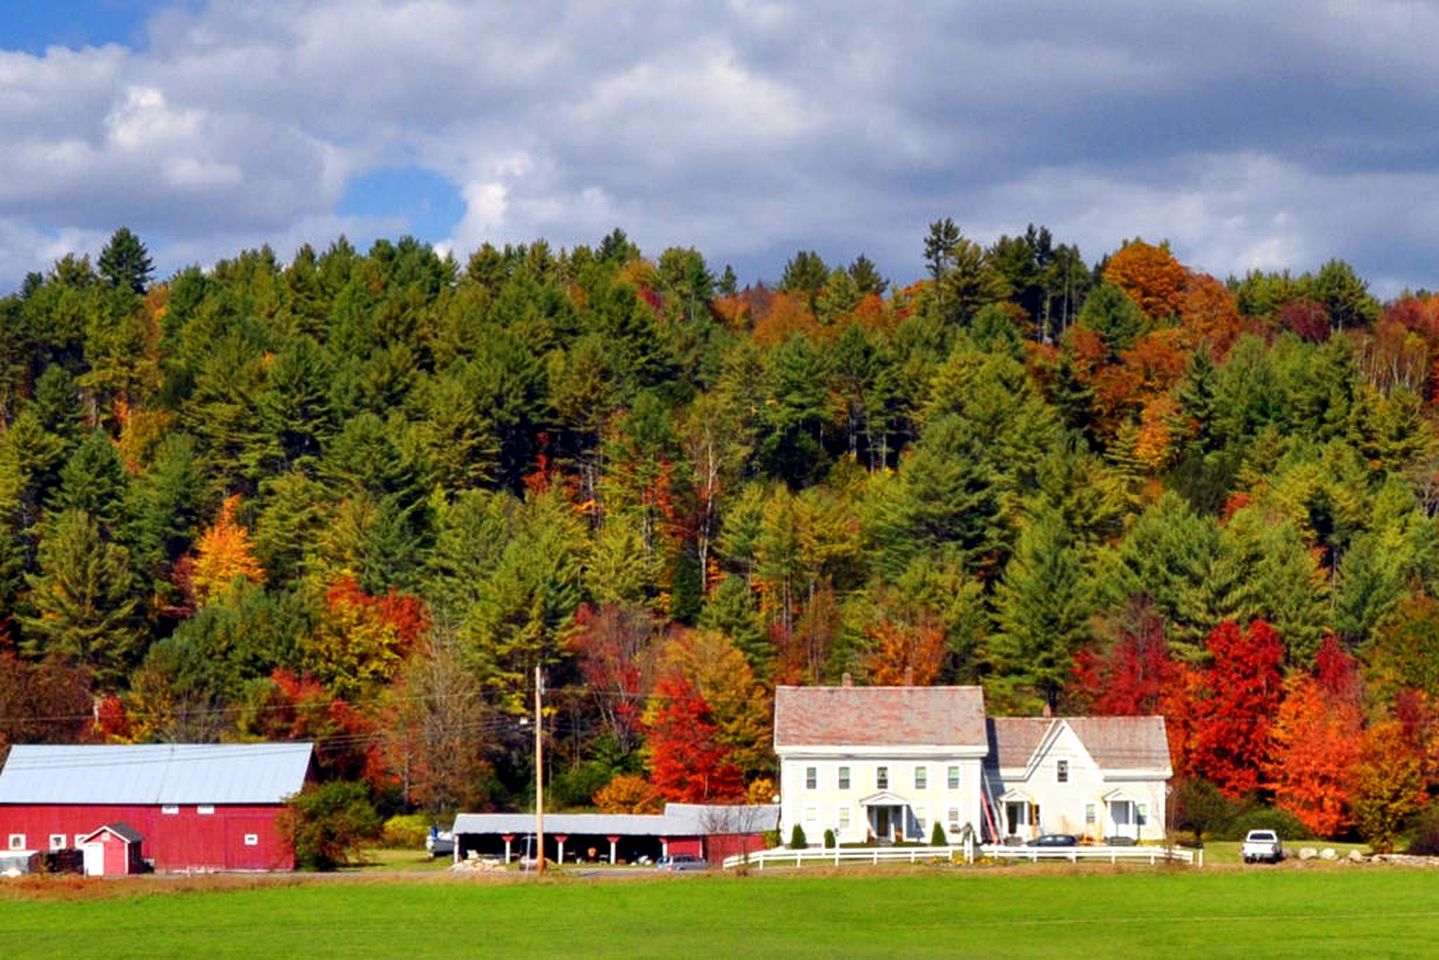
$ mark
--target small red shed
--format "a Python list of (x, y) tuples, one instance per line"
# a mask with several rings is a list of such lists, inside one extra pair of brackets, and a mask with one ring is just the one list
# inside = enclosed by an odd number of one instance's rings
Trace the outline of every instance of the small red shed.
[(140, 854), (143, 837), (139, 832), (123, 823), (106, 824), (79, 839), (78, 846), (83, 851), (85, 875), (108, 876), (133, 874), (143, 872), (144, 866)]

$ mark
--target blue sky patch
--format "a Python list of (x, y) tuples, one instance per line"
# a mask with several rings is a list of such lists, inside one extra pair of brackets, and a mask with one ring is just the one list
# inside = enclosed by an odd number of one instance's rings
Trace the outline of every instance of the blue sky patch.
[(448, 237), (465, 212), (465, 204), (459, 192), (451, 182), (432, 171), (412, 166), (383, 168), (366, 173), (350, 182), (338, 211), (341, 215), (405, 221), (405, 231), (426, 242), (433, 243)]

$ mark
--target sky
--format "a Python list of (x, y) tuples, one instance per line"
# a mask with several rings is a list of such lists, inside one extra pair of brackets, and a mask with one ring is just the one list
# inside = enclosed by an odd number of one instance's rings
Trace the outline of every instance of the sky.
[(716, 271), (732, 263), (743, 282), (777, 279), (796, 250), (816, 250), (832, 265), (866, 254), (899, 283), (919, 278), (927, 224), (947, 216), (982, 244), (1038, 223), (1093, 262), (1131, 237), (1168, 241), (1182, 262), (1221, 277), (1254, 269), (1308, 271), (1335, 257), (1350, 261), (1382, 297), (1439, 283), (1439, 86), (1433, 82), (1439, 3), (1226, 0), (854, 3), (715, 0), (632, 3), (484, 0), (0, 0), (0, 293), (69, 251), (94, 255), (122, 224), (142, 236), (162, 275), (267, 243), (285, 260), (305, 241), (321, 249), (343, 233), (358, 246), (409, 233), (463, 259), (482, 243), (594, 244), (618, 225), (651, 257), (672, 245), (698, 247)]

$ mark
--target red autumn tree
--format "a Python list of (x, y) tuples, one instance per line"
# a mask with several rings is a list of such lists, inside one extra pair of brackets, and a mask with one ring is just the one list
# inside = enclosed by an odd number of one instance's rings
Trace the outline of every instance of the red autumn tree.
[(313, 741), (316, 745), (316, 761), (324, 779), (365, 779), (377, 784), (394, 782), (386, 771), (380, 740), (375, 734), (374, 721), (348, 702), (334, 695), (316, 679), (277, 668), (268, 679), (250, 684), (236, 720), (237, 733), (246, 738), (285, 741)]
[(391, 590), (383, 596), (372, 596), (363, 591), (353, 577), (343, 576), (331, 585), (324, 595), (324, 612), (312, 633), (301, 639), (300, 650), (304, 668), (339, 696), (352, 698), (389, 682), (429, 627), (428, 611), (421, 599)]
[(1274, 791), (1275, 805), (1292, 813), (1319, 837), (1338, 836), (1351, 825), (1348, 781), (1351, 769), (1358, 760), (1363, 718), (1354, 700), (1331, 697), (1320, 679), (1299, 673), (1286, 684), (1286, 696), (1277, 714), (1273, 730), (1274, 751), (1269, 773), (1269, 785)]
[(1143, 716), (1159, 712), (1167, 685), (1171, 682), (1174, 669), (1163, 630), (1163, 621), (1151, 610), (1142, 610), (1134, 626), (1123, 628), (1110, 648), (1102, 653), (1089, 648), (1081, 649), (1076, 655), (1071, 671), (1075, 681), (1073, 691), (1081, 706), (1090, 712), (1106, 716)]
[(646, 661), (654, 644), (657, 628), (653, 613), (638, 605), (607, 604), (598, 608), (585, 604), (575, 614), (576, 631), (569, 641), (569, 647), (576, 656), (583, 677), (605, 727), (625, 753), (630, 750), (640, 731), (643, 698), (641, 664)]
[(1190, 763), (1194, 771), (1214, 783), (1227, 796), (1237, 799), (1259, 788), (1271, 760), (1273, 723), (1283, 696), (1283, 647), (1277, 632), (1264, 620), (1254, 620), (1245, 631), (1229, 620), (1222, 623), (1210, 633), (1206, 644), (1212, 659), (1195, 702), (1195, 725), (1190, 744)]
[(651, 781), (666, 799), (679, 802), (706, 803), (741, 800), (746, 794), (740, 768), (728, 759), (728, 751), (718, 743), (708, 704), (693, 685), (684, 677), (672, 674), (661, 677), (646, 717), (648, 736), (645, 753)]

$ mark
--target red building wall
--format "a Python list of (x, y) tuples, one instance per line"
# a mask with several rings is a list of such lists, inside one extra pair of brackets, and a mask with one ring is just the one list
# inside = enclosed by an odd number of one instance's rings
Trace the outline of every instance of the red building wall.
[(753, 853), (766, 848), (762, 834), (714, 834), (705, 838), (706, 851), (708, 862), (718, 865), (723, 862), (726, 858), (744, 853)]
[[(5, 843), (11, 834), (25, 834), (27, 849), (47, 850), (51, 834), (66, 834), (66, 847), (74, 847), (76, 835), (87, 834), (107, 824), (125, 823), (143, 835), (140, 857), (153, 861), (156, 871), (215, 870), (289, 870), (294, 868), (293, 852), (276, 823), (281, 805), (216, 805), (210, 814), (201, 814), (195, 805), (180, 805), (176, 813), (163, 813), (161, 806), (97, 805), (0, 805), (0, 843)], [(253, 835), (254, 845), (246, 843), (247, 835)]]

